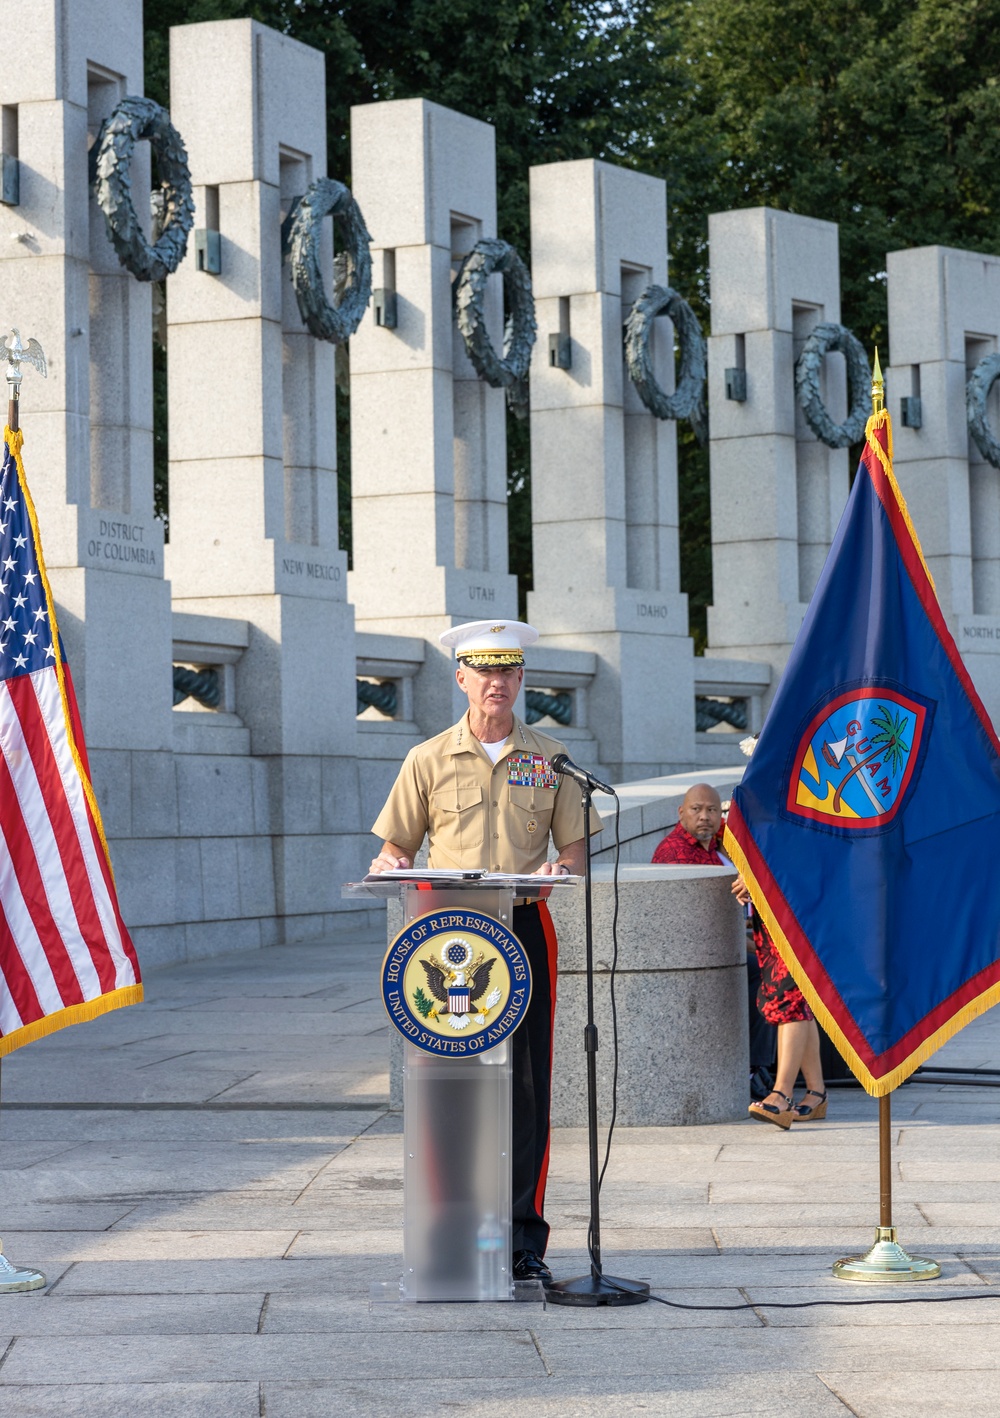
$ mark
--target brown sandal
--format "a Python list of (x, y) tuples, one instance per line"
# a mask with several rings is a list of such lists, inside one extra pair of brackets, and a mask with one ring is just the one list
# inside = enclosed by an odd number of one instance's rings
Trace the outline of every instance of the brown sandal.
[(783, 1129), (788, 1129), (791, 1123), (793, 1106), (792, 1099), (779, 1090), (773, 1088), (770, 1093), (784, 1099), (787, 1107), (783, 1109), (763, 1101), (750, 1103), (748, 1110), (749, 1114), (756, 1119), (773, 1124)]
[(808, 1096), (817, 1097), (820, 1101), (814, 1106), (807, 1105), (803, 1100), (794, 1108), (792, 1121), (801, 1121), (820, 1120), (826, 1118), (827, 1108), (827, 1093), (809, 1089), (803, 1094), (803, 1099)]

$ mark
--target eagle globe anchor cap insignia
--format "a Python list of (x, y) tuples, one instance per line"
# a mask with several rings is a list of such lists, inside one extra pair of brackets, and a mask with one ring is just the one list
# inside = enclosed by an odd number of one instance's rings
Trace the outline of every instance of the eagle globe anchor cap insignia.
[(851, 832), (885, 826), (898, 814), (913, 780), (927, 726), (928, 706), (909, 693), (894, 688), (866, 687), (835, 693), (814, 716), (800, 737), (788, 786), (786, 808), (791, 814)]
[(461, 1057), (485, 1052), (502, 1042), (522, 1022), (531, 994), (530, 968), (522, 944), (512, 932), (490, 916), (457, 907), (430, 912), (408, 923), (391, 944), (382, 965), (382, 998), (392, 1023), (415, 1046), (432, 1054)]

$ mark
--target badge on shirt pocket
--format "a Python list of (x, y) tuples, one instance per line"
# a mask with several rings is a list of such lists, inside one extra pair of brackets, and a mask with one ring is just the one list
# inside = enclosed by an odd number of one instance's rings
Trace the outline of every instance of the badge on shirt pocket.
[(552, 769), (550, 761), (541, 754), (519, 753), (509, 755), (507, 760), (508, 768), (508, 784), (526, 787), (552, 789), (557, 787), (557, 776)]

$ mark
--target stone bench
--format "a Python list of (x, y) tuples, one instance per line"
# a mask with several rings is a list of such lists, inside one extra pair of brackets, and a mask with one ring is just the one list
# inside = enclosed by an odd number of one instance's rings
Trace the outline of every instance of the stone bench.
[[(728, 1121), (745, 1115), (748, 1101), (748, 1032), (744, 914), (729, 891), (735, 872), (732, 867), (629, 866), (619, 869), (619, 955), (616, 988), (619, 1035), (618, 1123), (624, 1126), (657, 1126)], [(586, 1126), (587, 1119), (586, 1081), (583, 1033), (586, 1017), (584, 898), (583, 889), (552, 894), (550, 905), (560, 944), (553, 1078), (553, 1126)], [(612, 945), (613, 882), (611, 866), (594, 867), (595, 1016), (599, 1031), (598, 1076), (599, 1116), (603, 1128), (610, 1122), (613, 1048), (609, 986)]]

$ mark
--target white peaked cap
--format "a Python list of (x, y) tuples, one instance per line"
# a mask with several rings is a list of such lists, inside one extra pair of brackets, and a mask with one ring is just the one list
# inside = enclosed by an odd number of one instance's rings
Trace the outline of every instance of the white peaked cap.
[(454, 651), (455, 658), (467, 662), (474, 667), (519, 666), (524, 664), (523, 649), (539, 640), (539, 633), (529, 624), (514, 620), (484, 620), (462, 624), (440, 635), (441, 645)]

